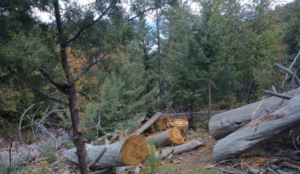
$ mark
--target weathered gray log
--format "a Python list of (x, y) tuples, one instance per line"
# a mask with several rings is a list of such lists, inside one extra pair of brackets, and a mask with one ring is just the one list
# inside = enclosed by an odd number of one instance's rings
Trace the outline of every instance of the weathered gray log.
[(154, 124), (163, 114), (160, 112), (158, 112), (149, 119), (151, 120), (149, 120), (141, 127), (132, 134), (134, 135), (138, 135), (142, 133), (148, 128)]
[(148, 145), (151, 141), (151, 144), (153, 141), (153, 145), (157, 147), (163, 147), (168, 146), (172, 144), (172, 141), (169, 136), (169, 129), (153, 136), (147, 138)]
[(173, 153), (171, 154), (179, 155), (185, 152), (188, 152), (202, 145), (202, 144), (203, 143), (198, 140), (193, 140), (189, 142), (181, 145), (169, 148), (162, 150), (162, 154), (161, 152), (160, 156), (163, 160), (164, 159), (168, 157), (173, 150)]
[[(121, 148), (124, 142), (125, 141), (121, 141), (107, 146), (108, 147), (107, 150), (99, 161), (94, 164), (94, 166), (105, 169), (105, 168), (109, 168), (122, 166), (126, 166), (127, 164), (124, 163), (121, 159), (119, 155)], [(93, 146), (89, 144), (86, 144), (86, 148), (88, 155), (89, 159), (92, 161), (96, 159), (96, 158), (99, 154), (105, 147), (106, 146)], [(76, 149), (76, 147), (65, 152), (64, 155), (68, 160), (76, 164), (78, 164), (78, 158), (76, 154), (75, 155)]]
[[(191, 118), (190, 113), (186, 112), (188, 113), (176, 113), (164, 114), (160, 117), (163, 118), (165, 118), (170, 117), (174, 119), (184, 119), (186, 116), (186, 118), (190, 118), (190, 116)], [(206, 111), (202, 111), (198, 112), (193, 112), (193, 115), (195, 119), (196, 117), (199, 118), (203, 117), (204, 118), (206, 117), (208, 112)], [(219, 111), (211, 111), (211, 117), (213, 116), (221, 113), (225, 111), (223, 110)]]
[(280, 134), (290, 130), (295, 127), (300, 125), (300, 95), (292, 99), (286, 103), (274, 110), (252, 121), (248, 124), (241, 128), (224, 138), (218, 141), (214, 148), (213, 153), (214, 158), (219, 162), (223, 160), (229, 159), (236, 158), (242, 154), (271, 140), (277, 138)]
[[(282, 100), (281, 98), (273, 97), (269, 97), (271, 98), (266, 98), (261, 104), (261, 101), (255, 102), (242, 107), (238, 108), (216, 115), (212, 117), (209, 123), (209, 129), (210, 133), (214, 139), (218, 140), (222, 138), (223, 138), (231, 133), (247, 124), (251, 121), (263, 115), (269, 111), (273, 110), (279, 106)], [(300, 95), (300, 91), (299, 89), (295, 89), (288, 92), (288, 96), (294, 97)], [(286, 99), (283, 103), (283, 104), (287, 102), (287, 100)], [(253, 114), (256, 109), (258, 109), (257, 110), (253, 116)], [(259, 104), (261, 106), (258, 108)], [(285, 93), (282, 94), (285, 95)]]

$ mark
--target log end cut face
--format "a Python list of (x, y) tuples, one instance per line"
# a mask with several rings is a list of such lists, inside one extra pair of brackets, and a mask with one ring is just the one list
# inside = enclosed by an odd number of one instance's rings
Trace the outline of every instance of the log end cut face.
[(187, 119), (173, 119), (169, 118), (169, 123), (171, 126), (172, 127), (181, 127), (179, 128), (184, 127), (188, 125), (188, 123)]
[(141, 135), (134, 135), (125, 140), (125, 141), (120, 151), (120, 157), (123, 162), (128, 165), (136, 165), (140, 163), (144, 160), (147, 155), (147, 143), (146, 138)]
[(184, 130), (180, 128), (175, 127), (169, 130), (169, 136), (172, 141), (173, 142), (177, 144), (181, 144), (183, 143), (185, 138), (185, 134)]

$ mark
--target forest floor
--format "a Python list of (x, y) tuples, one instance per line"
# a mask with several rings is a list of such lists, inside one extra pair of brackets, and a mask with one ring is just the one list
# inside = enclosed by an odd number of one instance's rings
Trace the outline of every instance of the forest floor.
[[(274, 157), (274, 154), (283, 153), (287, 153), (293, 151), (293, 147), (290, 147), (292, 143), (290, 133), (288, 133), (265, 145), (255, 149), (244, 155), (243, 155), (238, 159), (226, 161), (226, 162), (217, 164), (213, 156), (213, 149), (217, 141), (213, 139), (208, 130), (208, 120), (197, 120), (193, 121), (196, 127), (195, 131), (190, 130), (188, 140), (197, 139), (203, 143), (203, 145), (189, 152), (178, 155), (174, 155), (169, 159), (163, 160), (159, 166), (155, 170), (154, 174), (219, 174), (223, 172), (219, 170), (234, 172), (245, 173), (249, 173), (249, 169), (243, 165), (244, 162), (255, 169), (259, 170), (262, 168), (266, 169), (269, 165), (279, 171), (283, 168), (290, 173), (296, 173), (300, 171), (300, 163), (297, 155), (292, 156), (297, 160), (293, 160), (285, 157), (281, 159)], [(22, 169), (18, 173), (36, 174), (51, 173), (69, 174), (78, 173), (78, 167), (71, 164), (62, 157), (62, 153), (64, 149), (72, 148), (72, 144), (65, 141), (69, 135), (66, 132), (58, 130), (59, 134), (58, 139), (62, 139), (61, 149), (57, 151), (52, 151), (46, 146), (42, 148), (46, 153), (43, 153), (39, 150), (38, 152), (36, 146), (30, 145), (31, 150), (29, 154), (36, 157), (31, 159), (33, 160), (20, 162), (19, 165), (14, 167), (19, 168), (21, 164)], [(0, 142), (0, 174), (5, 174), (4, 169), (7, 170), (1, 163), (1, 157), (3, 159), (8, 157), (8, 152), (4, 149), (8, 149), (10, 145), (7, 141)], [(27, 151), (27, 149), (18, 143), (19, 151)], [(146, 162), (140, 167), (142, 168), (149, 167)], [(12, 151), (12, 155), (15, 155), (15, 150), (13, 146)], [(135, 173), (127, 171), (126, 174), (130, 174)]]

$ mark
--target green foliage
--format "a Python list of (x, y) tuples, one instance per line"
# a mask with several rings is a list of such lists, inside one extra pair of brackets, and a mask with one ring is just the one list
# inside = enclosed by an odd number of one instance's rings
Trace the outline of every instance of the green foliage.
[(55, 158), (55, 153), (56, 151), (54, 142), (50, 139), (48, 140), (43, 144), (39, 146), (41, 147), (39, 148), (42, 154), (45, 158), (47, 158), (44, 163), (44, 165), (50, 164), (54, 161), (56, 157)]
[(158, 166), (159, 167), (161, 165), (161, 161), (159, 160), (157, 160), (154, 149), (155, 148), (151, 148), (154, 146), (153, 141), (153, 139), (150, 139), (148, 142), (148, 151), (150, 148), (150, 150), (149, 154), (150, 153), (146, 158), (145, 160), (147, 165), (145, 169), (142, 173), (143, 174), (151, 174), (155, 172)]

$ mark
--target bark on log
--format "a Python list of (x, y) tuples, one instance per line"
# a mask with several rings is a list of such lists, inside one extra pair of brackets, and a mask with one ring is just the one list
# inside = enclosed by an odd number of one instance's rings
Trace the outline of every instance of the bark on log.
[(163, 160), (164, 159), (168, 157), (173, 150), (173, 153), (171, 154), (179, 155), (185, 152), (188, 152), (202, 145), (202, 144), (203, 143), (198, 140), (193, 140), (189, 142), (181, 145), (169, 148), (162, 150), (162, 154), (161, 152), (160, 156)]
[[(212, 117), (209, 123), (209, 129), (210, 133), (214, 139), (218, 140), (225, 137), (231, 133), (247, 124), (251, 121), (263, 115), (268, 111), (266, 110), (270, 111), (273, 110), (279, 106), (283, 99), (275, 97), (271, 97), (264, 100), (261, 105), (260, 105), (260, 101), (253, 103), (247, 105), (242, 107), (238, 108), (216, 115)], [(300, 91), (299, 89), (295, 89), (288, 92), (288, 96), (294, 97), (300, 95)], [(283, 104), (287, 102), (287, 100), (286, 99), (283, 103)], [(256, 109), (257, 109), (257, 110), (253, 116), (253, 114)], [(259, 108), (258, 108), (259, 104), (260, 106)], [(282, 94), (285, 95), (285, 93)]]
[[(190, 114), (189, 116), (190, 113), (171, 113), (167, 114), (163, 114), (161, 117), (161, 118), (165, 118), (170, 117), (174, 119), (184, 119), (186, 116), (186, 118), (190, 118)], [(208, 113), (207, 111), (202, 111), (198, 112), (193, 112), (193, 117), (196, 118), (206, 118), (206, 117)], [(211, 117), (212, 117), (223, 112), (226, 112), (223, 110), (219, 111), (211, 111)]]
[(185, 134), (184, 130), (176, 127), (167, 130), (158, 134), (156, 134), (147, 138), (147, 142), (149, 143), (149, 142), (153, 141), (153, 145), (154, 145), (157, 147), (163, 147), (171, 145), (172, 143), (177, 144), (181, 144), (183, 143), (185, 138)]
[(145, 124), (133, 133), (133, 135), (138, 135), (142, 133), (151, 126), (160, 118), (162, 114), (161, 112), (158, 112), (150, 118)]
[[(118, 167), (123, 166), (132, 165), (136, 165), (143, 161), (145, 158), (147, 154), (147, 142), (145, 138), (141, 135), (135, 135), (130, 137), (123, 141), (118, 142), (110, 145), (107, 145), (107, 150), (101, 158), (94, 166), (105, 169), (106, 168)], [(89, 144), (86, 144), (86, 148), (87, 154), (90, 160), (94, 161), (99, 154), (105, 147), (106, 146), (93, 146)], [(64, 153), (64, 156), (70, 161), (76, 164), (78, 164), (78, 158), (76, 154), (76, 150), (74, 147), (73, 149), (69, 150)]]
[(244, 153), (273, 139), (277, 138), (279, 134), (286, 132), (295, 127), (300, 125), (300, 95), (292, 99), (288, 102), (276, 109), (252, 121), (248, 124), (241, 128), (224, 138), (218, 141), (214, 148), (213, 153), (215, 159), (219, 162), (223, 160), (235, 158)]

